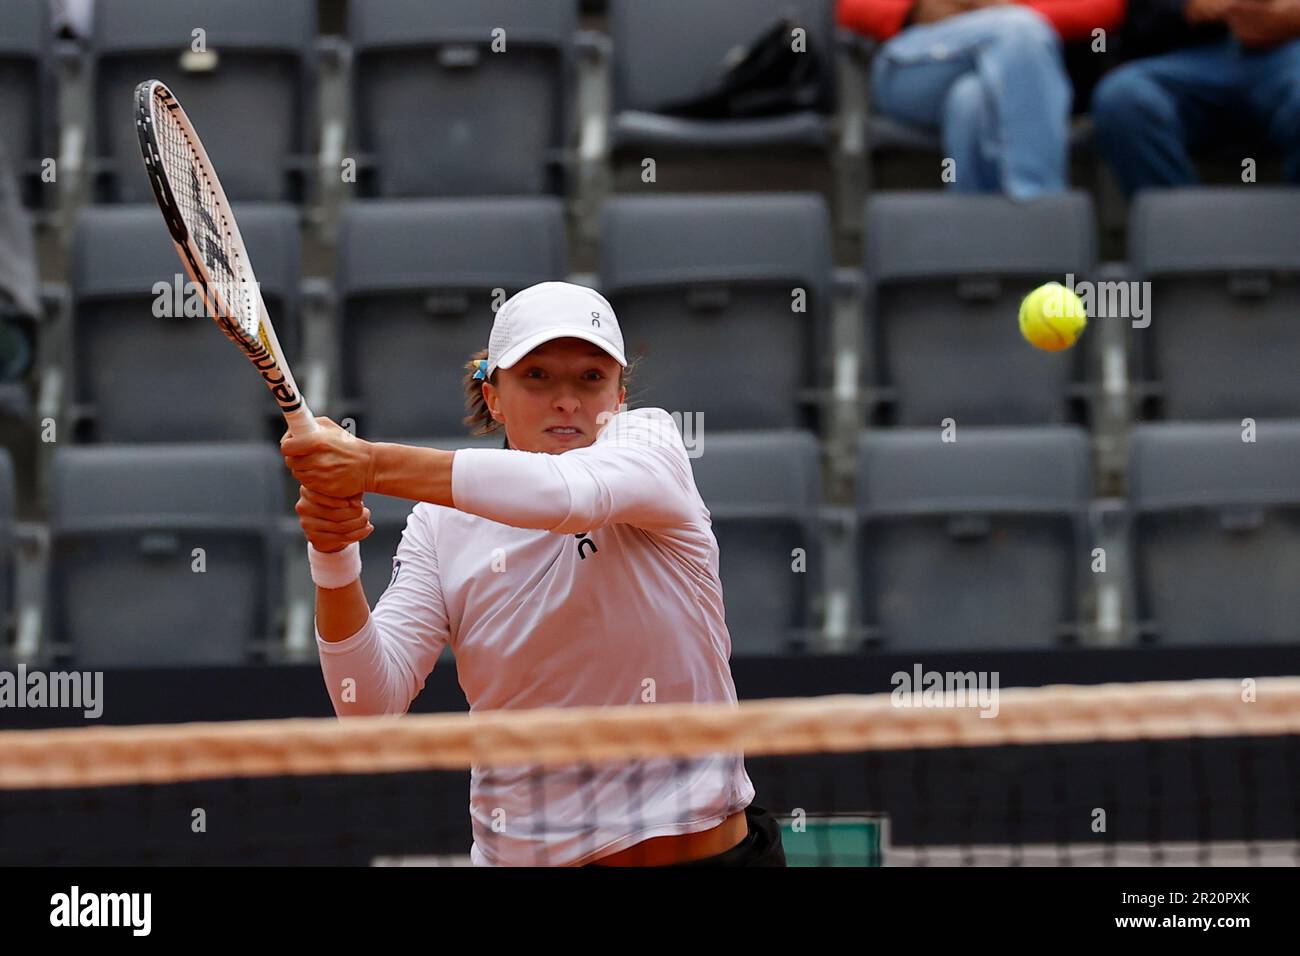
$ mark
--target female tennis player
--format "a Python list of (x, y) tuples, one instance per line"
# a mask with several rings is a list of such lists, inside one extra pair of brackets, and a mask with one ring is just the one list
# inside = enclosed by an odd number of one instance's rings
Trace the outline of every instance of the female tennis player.
[[(591, 288), (549, 281), (519, 292), (498, 309), (487, 348), (472, 359), (466, 375), (468, 421), (479, 434), (505, 429), (506, 448), (450, 451), (363, 441), (322, 416), (318, 433), (283, 438), (282, 453), (302, 488), (298, 508), (317, 589), (316, 630), (324, 676), (338, 715), (404, 713), (448, 643), (471, 710), (646, 704), (648, 688), (657, 702), (735, 702), (717, 546), (678, 428), (663, 408), (625, 409), (627, 366), (620, 327), (609, 303)], [(691, 759), (658, 759), (569, 770), (474, 768), (471, 775), (472, 861), (481, 865), (785, 865), (779, 827), (770, 814), (753, 805), (754, 789), (738, 754)], [(362, 496), (369, 491), (416, 501), (394, 557), (392, 580), (371, 613), (360, 582), (359, 541), (372, 531)]]

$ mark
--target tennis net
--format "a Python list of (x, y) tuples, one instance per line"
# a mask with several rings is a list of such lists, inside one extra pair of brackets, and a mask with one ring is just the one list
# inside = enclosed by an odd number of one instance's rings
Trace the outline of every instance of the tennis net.
[[(527, 768), (538, 785), (537, 808), (547, 806), (543, 780), (564, 769), (575, 771), (577, 800), (602, 766), (664, 759), (680, 764), (741, 752), (760, 803), (779, 820), (791, 865), (1300, 865), (1300, 678), (1003, 688), (994, 713), (942, 699), (903, 701), (891, 694), (741, 702), (738, 706), (672, 704), (377, 718), (309, 719), (0, 732), (0, 864), (335, 864), (466, 863), (470, 840), (468, 769)], [(597, 800), (592, 800), (580, 827), (595, 829)], [(528, 825), (547, 827), (543, 808)]]

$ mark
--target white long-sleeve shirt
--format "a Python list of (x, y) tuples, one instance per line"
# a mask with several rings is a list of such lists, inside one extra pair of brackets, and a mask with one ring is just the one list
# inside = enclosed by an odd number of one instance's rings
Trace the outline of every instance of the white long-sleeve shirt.
[[(676, 424), (663, 409), (645, 408), (613, 415), (592, 444), (556, 455), (500, 449), (459, 449), (452, 460), (453, 509), (419, 502), (411, 513), (394, 559), (394, 577), (361, 630), (338, 643), (317, 639), (326, 683), (339, 715), (405, 713), (447, 643), (454, 649), (460, 683), (472, 710), (557, 707), (736, 701), (715, 538)], [(686, 761), (666, 759), (558, 769), (474, 767), (471, 773), (472, 862), (482, 865), (581, 864), (651, 838), (707, 830), (750, 803), (755, 793), (738, 753)]]

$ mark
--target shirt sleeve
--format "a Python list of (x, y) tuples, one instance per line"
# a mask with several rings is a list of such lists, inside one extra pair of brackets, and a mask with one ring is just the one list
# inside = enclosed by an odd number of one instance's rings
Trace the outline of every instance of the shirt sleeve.
[(611, 524), (626, 524), (651, 530), (685, 525), (696, 519), (702, 509), (686, 450), (676, 424), (664, 409), (638, 409), (613, 416), (592, 445), (555, 455), (502, 449), (460, 449), (454, 453), (451, 488), (456, 509), (516, 527), (571, 533), (590, 531)]
[(337, 716), (404, 714), (424, 683), (451, 637), (431, 532), (417, 505), (408, 519), (394, 558), (394, 576), (361, 629), (341, 642), (327, 642), (316, 632), (323, 676)]

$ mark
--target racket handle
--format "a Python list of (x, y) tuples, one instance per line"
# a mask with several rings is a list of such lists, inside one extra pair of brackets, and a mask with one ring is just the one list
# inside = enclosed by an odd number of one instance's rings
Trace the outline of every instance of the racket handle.
[(314, 416), (305, 403), (300, 408), (293, 412), (284, 414), (284, 417), (292, 433), (296, 435), (307, 434), (319, 430), (320, 426), (316, 422)]

